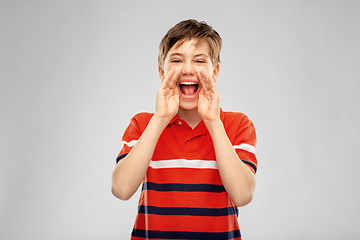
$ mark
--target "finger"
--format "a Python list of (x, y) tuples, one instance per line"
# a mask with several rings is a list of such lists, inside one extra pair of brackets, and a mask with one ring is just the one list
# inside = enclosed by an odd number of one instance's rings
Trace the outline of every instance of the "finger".
[(210, 88), (213, 92), (217, 92), (217, 86), (216, 84), (217, 80), (217, 76), (214, 74), (211, 75), (211, 76), (207, 73), (206, 73), (209, 85), (209, 90)]
[(199, 94), (201, 95), (205, 95), (205, 93), (207, 90), (207, 88), (203, 78), (204, 77), (200, 75), (202, 74), (198, 74), (198, 78), (200, 83), (200, 90)]
[(205, 90), (203, 91), (207, 91), (211, 90), (211, 82), (210, 84), (208, 73), (207, 75), (206, 71), (201, 71), (199, 75), (200, 75), (200, 79), (202, 86), (202, 88)]
[(218, 76), (216, 74), (212, 74), (213, 79), (216, 83), (217, 82)]
[(165, 88), (169, 87), (170, 83), (170, 79), (171, 79), (175, 71), (175, 68), (173, 68), (165, 75), (167, 76), (163, 76), (161, 84), (161, 88), (165, 89)]
[(174, 88), (173, 95), (178, 99), (180, 95), (180, 91), (178, 87), (177, 86)]
[(203, 90), (205, 90), (203, 89), (207, 87), (205, 85), (204, 76), (200, 73), (202, 72), (196, 72), (196, 75), (200, 83), (202, 91)]
[(218, 92), (217, 86), (216, 84), (217, 80), (217, 76), (214, 74), (212, 74), (211, 78), (209, 75), (209, 83), (210, 81), (212, 91), (217, 94)]
[(180, 69), (176, 69), (174, 66), (174, 73), (171, 77), (170, 84), (169, 83), (169, 88), (173, 89), (177, 87), (177, 83), (180, 77), (181, 72)]

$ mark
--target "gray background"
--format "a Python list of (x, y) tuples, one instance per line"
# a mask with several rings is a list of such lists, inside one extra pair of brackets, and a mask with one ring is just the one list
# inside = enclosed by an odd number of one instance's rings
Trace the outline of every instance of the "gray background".
[(251, 204), (240, 209), (240, 221), (243, 237), (248, 240), (277, 239), (360, 239), (359, 148), (360, 13), (360, 1), (233, 1), (48, 1), (0, 1), (0, 114), (0, 239), (55, 239), (128, 239), (135, 217), (139, 193), (126, 203), (110, 195), (111, 176), (121, 144), (121, 137), (132, 116), (137, 112), (154, 110), (156, 92), (159, 85), (157, 69), (158, 44), (168, 29), (181, 20), (191, 18), (206, 21), (218, 31), (224, 40), (218, 85), (223, 109), (244, 112), (254, 121), (258, 134), (257, 154), (259, 165), (255, 198)]

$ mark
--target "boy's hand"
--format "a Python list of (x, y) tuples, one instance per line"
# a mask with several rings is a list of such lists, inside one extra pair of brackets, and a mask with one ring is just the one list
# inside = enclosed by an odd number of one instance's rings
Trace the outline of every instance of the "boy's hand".
[(198, 78), (201, 84), (201, 89), (199, 95), (198, 108), (198, 112), (204, 123), (209, 122), (213, 122), (220, 119), (220, 98), (216, 84), (216, 75), (209, 76), (206, 71), (202, 71), (197, 74)]
[(166, 74), (166, 76), (162, 78), (160, 87), (157, 93), (155, 115), (162, 119), (166, 119), (166, 121), (169, 121), (177, 114), (179, 106), (179, 90), (177, 86), (177, 82), (180, 76), (181, 72), (174, 67)]

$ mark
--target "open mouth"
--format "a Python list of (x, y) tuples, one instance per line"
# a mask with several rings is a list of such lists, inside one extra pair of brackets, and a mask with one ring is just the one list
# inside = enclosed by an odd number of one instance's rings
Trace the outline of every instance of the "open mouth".
[(199, 89), (199, 84), (195, 82), (185, 81), (183, 83), (182, 81), (179, 85), (180, 90), (183, 96), (188, 97), (192, 97), (196, 95)]

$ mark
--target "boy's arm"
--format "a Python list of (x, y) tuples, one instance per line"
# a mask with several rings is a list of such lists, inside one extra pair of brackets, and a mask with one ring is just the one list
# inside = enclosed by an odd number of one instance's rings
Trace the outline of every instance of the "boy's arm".
[(219, 120), (211, 123), (205, 123), (213, 141), (215, 151), (216, 159), (222, 182), (229, 196), (236, 206), (240, 207), (246, 205), (251, 202), (253, 197), (255, 186), (255, 175), (246, 164), (241, 161), (233, 148), (232, 144), (228, 138), (223, 125), (220, 119)]
[(222, 122), (220, 119), (220, 99), (215, 82), (215, 79), (207, 75), (206, 72), (200, 72), (199, 77), (202, 87), (201, 94), (199, 98), (198, 111), (206, 126), (211, 136), (213, 143), (219, 171), (224, 187), (229, 195), (229, 196), (236, 206), (244, 206), (251, 202), (255, 187), (255, 176), (248, 166), (240, 160), (233, 147), (226, 133)]
[(127, 156), (122, 159), (116, 166), (113, 172), (112, 179), (112, 193), (121, 200), (128, 200), (135, 193), (144, 178), (158, 140), (164, 129), (172, 118), (174, 117), (178, 110), (179, 102), (179, 93), (176, 84), (180, 74), (180, 72), (172, 69), (162, 81), (157, 94), (156, 107), (154, 115), (143, 133), (136, 144)]

